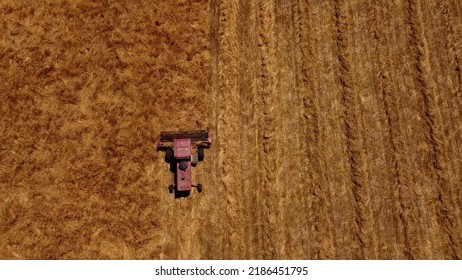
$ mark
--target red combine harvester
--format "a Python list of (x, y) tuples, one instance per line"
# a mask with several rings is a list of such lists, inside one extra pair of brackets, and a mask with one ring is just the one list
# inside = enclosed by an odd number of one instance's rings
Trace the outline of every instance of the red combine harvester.
[(173, 193), (175, 189), (178, 192), (185, 192), (190, 191), (193, 187), (197, 187), (198, 192), (202, 192), (202, 184), (197, 184), (193, 185), (191, 181), (192, 167), (196, 166), (197, 162), (204, 160), (204, 149), (211, 147), (211, 133), (205, 130), (200, 131), (181, 131), (175, 132), (169, 131), (161, 132), (157, 141), (157, 150), (165, 151), (165, 161), (170, 164), (170, 168), (175, 177), (174, 184), (169, 185), (169, 192)]

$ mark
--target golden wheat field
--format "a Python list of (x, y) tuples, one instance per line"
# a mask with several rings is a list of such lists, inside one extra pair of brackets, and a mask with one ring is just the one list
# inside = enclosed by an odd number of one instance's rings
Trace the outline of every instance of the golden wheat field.
[[(0, 259), (461, 259), (462, 253), (462, 2), (455, 0), (328, 0), (322, 1), (284, 0), (136, 0), (52, 0), (46, 1), (5, 0), (0, 2)], [(156, 151), (156, 138), (162, 130), (207, 129), (211, 130), (213, 144), (193, 172), (193, 179), (204, 185), (202, 194), (194, 189), (188, 197), (175, 198), (166, 187), (174, 180), (162, 153)]]

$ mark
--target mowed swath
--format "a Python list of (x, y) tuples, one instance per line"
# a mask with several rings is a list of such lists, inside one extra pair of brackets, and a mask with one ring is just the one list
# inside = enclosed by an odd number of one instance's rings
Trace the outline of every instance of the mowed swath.
[[(458, 259), (462, 258), (461, 222), (462, 192), (462, 3), (454, 0), (345, 1), (222, 0), (188, 1), (161, 1), (157, 6), (147, 1), (89, 4), (79, 1), (32, 5), (0, 3), (8, 31), (1, 35), (0, 80), (6, 87), (0, 91), (0, 196), (0, 258), (298, 259)], [(205, 159), (193, 171), (193, 179), (202, 183), (205, 191), (176, 199), (166, 189), (173, 179), (162, 153), (155, 153), (155, 139), (160, 130), (201, 129), (208, 127), (213, 135), (212, 148), (205, 153)]]

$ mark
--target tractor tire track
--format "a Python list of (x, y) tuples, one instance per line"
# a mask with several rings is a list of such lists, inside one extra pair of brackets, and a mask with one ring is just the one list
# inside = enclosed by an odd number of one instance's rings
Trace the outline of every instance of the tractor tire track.
[(422, 13), (419, 1), (413, 0), (408, 1), (408, 12), (410, 28), (410, 37), (412, 44), (413, 54), (415, 61), (416, 83), (423, 102), (423, 114), (428, 130), (428, 138), (431, 149), (430, 152), (430, 170), (433, 174), (432, 176), (436, 182), (437, 189), (432, 191), (437, 195), (431, 197), (435, 199), (436, 215), (438, 224), (442, 232), (441, 244), (445, 249), (445, 255), (455, 259), (459, 259), (455, 246), (456, 242), (456, 237), (454, 229), (454, 207), (450, 201), (451, 191), (448, 186), (445, 170), (445, 166), (442, 158), (444, 150), (444, 144), (442, 138), (440, 115), (437, 110), (435, 96), (435, 85), (430, 75), (431, 71), (428, 55), (428, 44), (422, 29)]
[(333, 238), (333, 220), (330, 214), (332, 206), (329, 193), (326, 188), (325, 175), (321, 162), (322, 158), (320, 152), (323, 150), (320, 141), (319, 104), (318, 97), (320, 93), (316, 81), (317, 75), (313, 68), (316, 63), (316, 58), (314, 54), (313, 46), (310, 44), (313, 40), (314, 28), (315, 24), (310, 20), (311, 16), (309, 16), (310, 7), (302, 1), (298, 1), (296, 8), (297, 11), (295, 15), (297, 30), (296, 45), (299, 46), (297, 50), (297, 59), (299, 66), (297, 72), (297, 82), (299, 102), (303, 107), (299, 109), (302, 113), (301, 122), (305, 128), (302, 132), (305, 137), (301, 147), (304, 166), (301, 176), (303, 184), (301, 197), (305, 197), (308, 190), (308, 201), (305, 200), (303, 206), (308, 210), (304, 221), (309, 230), (307, 233), (310, 237), (308, 241), (309, 255), (309, 259), (331, 259), (335, 257)]

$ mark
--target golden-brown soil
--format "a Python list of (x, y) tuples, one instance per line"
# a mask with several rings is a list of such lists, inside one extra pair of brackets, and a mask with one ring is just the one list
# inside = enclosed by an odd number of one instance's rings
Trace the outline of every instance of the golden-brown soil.
[[(345, 1), (219, 0), (97, 1), (9, 1), (0, 2), (0, 258), (7, 259), (460, 259), (462, 255), (462, 3), (454, 0)], [(213, 145), (193, 172), (194, 179), (205, 186), (201, 195), (194, 189), (188, 197), (175, 199), (166, 188), (173, 179), (161, 152), (156, 152), (155, 139), (161, 130), (207, 128), (213, 133)]]

